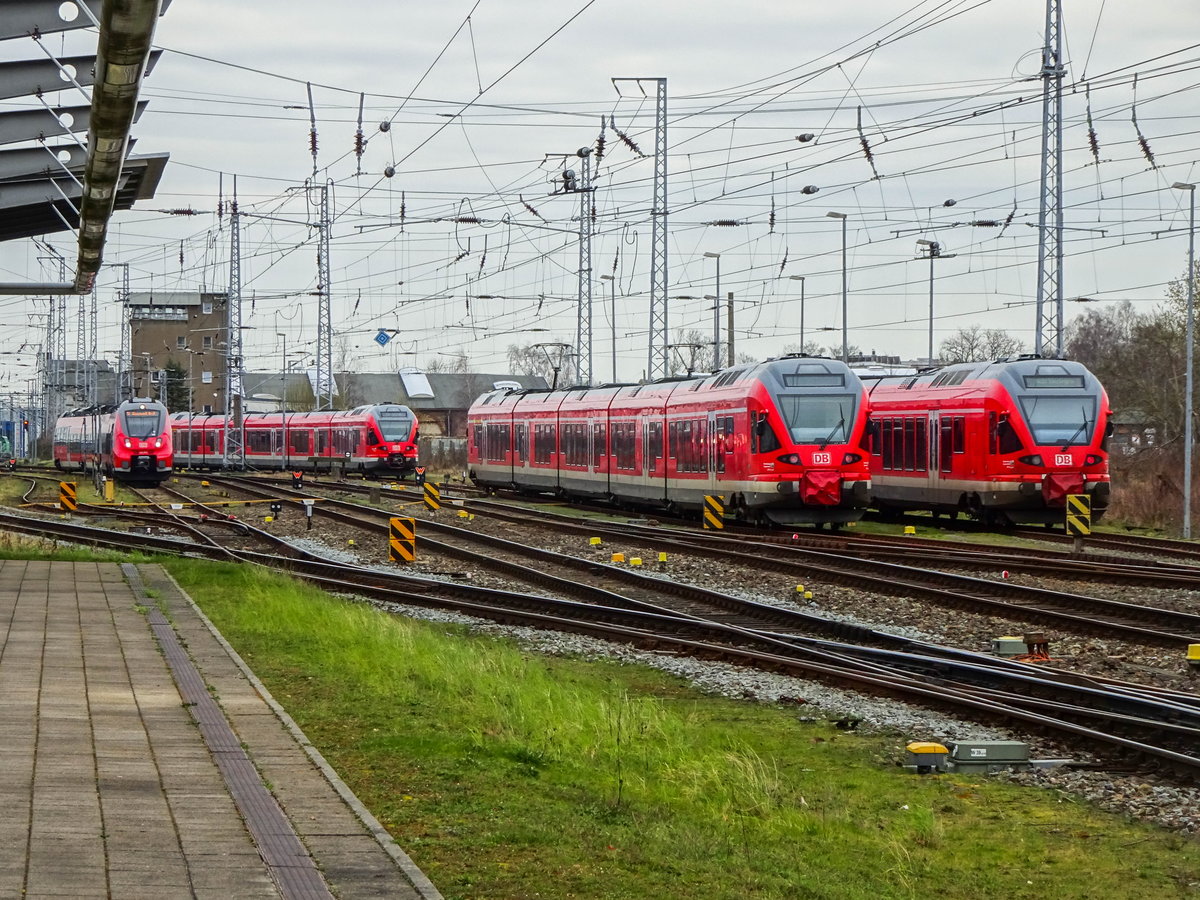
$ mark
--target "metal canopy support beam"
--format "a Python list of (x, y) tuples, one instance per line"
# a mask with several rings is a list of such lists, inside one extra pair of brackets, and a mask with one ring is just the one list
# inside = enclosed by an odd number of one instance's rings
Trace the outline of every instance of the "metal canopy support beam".
[(0, 40), (70, 31), (93, 26), (94, 21), (100, 18), (102, 0), (83, 0), (90, 14), (74, 10), (75, 18), (71, 20), (64, 19), (60, 11), (64, 5), (60, 0), (4, 0), (4, 16), (0, 18)]
[(114, 207), (116, 187), (121, 174), (131, 125), (139, 113), (138, 92), (142, 83), (162, 0), (105, 0), (102, 9), (91, 122), (88, 141), (89, 152), (81, 213), (78, 259), (75, 281), (75, 292), (90, 291), (101, 263), (108, 222)]
[(32, 177), (57, 177), (71, 169), (80, 170), (86, 161), (86, 149), (76, 145), (58, 144), (35, 147), (0, 151), (0, 182), (19, 179), (26, 180)]
[(72, 87), (72, 83), (63, 77), (62, 68), (69, 67), (74, 70), (74, 83), (83, 88), (92, 84), (95, 56), (86, 56), (58, 57), (51, 59), (31, 59), (0, 62), (0, 99), (9, 99), (31, 95), (40, 95), (52, 93)]
[(1063, 357), (1063, 296), (1062, 285), (1063, 251), (1062, 168), (1061, 126), (1062, 122), (1062, 84), (1066, 70), (1061, 61), (1061, 38), (1062, 20), (1059, 0), (1046, 0), (1045, 38), (1041, 76), (1043, 80), (1042, 165), (1040, 186), (1039, 235), (1039, 252), (1038, 256), (1035, 352), (1046, 357)]

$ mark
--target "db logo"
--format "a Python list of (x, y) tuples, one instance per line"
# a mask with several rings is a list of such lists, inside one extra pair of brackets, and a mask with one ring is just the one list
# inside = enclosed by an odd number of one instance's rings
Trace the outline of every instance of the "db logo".
[(832, 454), (827, 452), (815, 452), (812, 456), (812, 465), (827, 465), (831, 464), (832, 458)]
[(1055, 465), (1060, 466), (1070, 466), (1072, 463), (1072, 456), (1069, 454), (1055, 454)]

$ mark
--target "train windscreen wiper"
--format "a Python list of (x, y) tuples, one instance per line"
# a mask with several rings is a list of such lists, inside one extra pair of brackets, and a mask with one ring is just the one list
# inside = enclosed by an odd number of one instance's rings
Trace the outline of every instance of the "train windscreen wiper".
[(1075, 440), (1088, 426), (1087, 412), (1085, 408), (1081, 408), (1081, 412), (1083, 416), (1083, 420), (1080, 425), (1072, 435), (1067, 440), (1060, 450), (1064, 452), (1073, 444)]
[(845, 420), (843, 416), (820, 444), (819, 449), (823, 451), (827, 445), (827, 444), (831, 442), (834, 436), (840, 429), (844, 431)]

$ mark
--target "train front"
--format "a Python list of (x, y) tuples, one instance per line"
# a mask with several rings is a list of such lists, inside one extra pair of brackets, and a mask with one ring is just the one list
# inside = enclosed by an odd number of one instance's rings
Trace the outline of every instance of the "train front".
[(775, 495), (762, 508), (766, 517), (780, 524), (840, 524), (857, 520), (869, 501), (870, 485), (869, 461), (862, 445), (867, 413), (865, 389), (856, 374), (839, 360), (808, 357), (787, 357), (764, 364), (757, 373), (760, 393), (751, 402), (751, 466), (761, 490), (770, 483)]
[(366, 453), (370, 460), (369, 466), (375, 470), (405, 474), (413, 471), (418, 463), (418, 421), (414, 412), (407, 406), (396, 404), (384, 404), (370, 407), (369, 417), (378, 432), (378, 442), (368, 441)]
[(164, 405), (156, 401), (145, 399), (137, 399), (120, 404), (114, 416), (112, 443), (112, 467), (114, 475), (122, 480), (160, 482), (171, 475), (173, 464), (173, 452), (168, 413)]
[(1014, 476), (1022, 476), (1021, 489), (1036, 508), (1043, 510), (1043, 516), (1021, 514), (1022, 521), (1062, 522), (1068, 495), (1089, 495), (1093, 518), (1099, 517), (1108, 506), (1110, 491), (1107, 444), (1111, 429), (1108, 396), (1094, 375), (1079, 362), (1054, 359), (1027, 359), (1008, 364), (1001, 378), (1014, 402), (1009, 414), (1023, 445), (1018, 453), (1002, 461)]

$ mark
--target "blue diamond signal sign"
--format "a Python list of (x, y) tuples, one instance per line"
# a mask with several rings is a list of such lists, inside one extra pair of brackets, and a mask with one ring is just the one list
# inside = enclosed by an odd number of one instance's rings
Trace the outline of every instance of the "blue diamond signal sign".
[(382, 348), (391, 340), (391, 336), (383, 329), (379, 330), (374, 339)]

